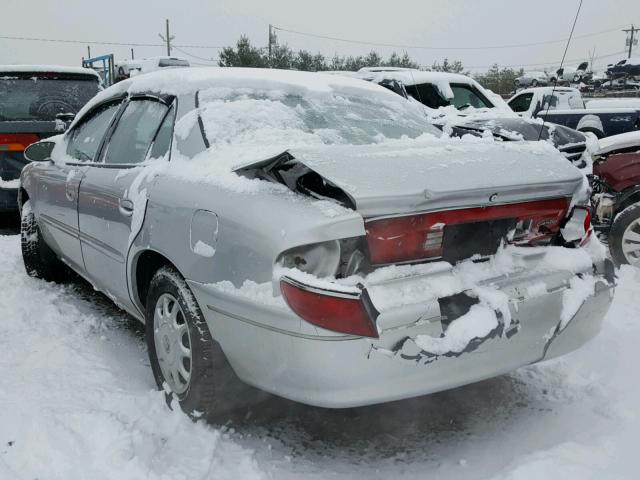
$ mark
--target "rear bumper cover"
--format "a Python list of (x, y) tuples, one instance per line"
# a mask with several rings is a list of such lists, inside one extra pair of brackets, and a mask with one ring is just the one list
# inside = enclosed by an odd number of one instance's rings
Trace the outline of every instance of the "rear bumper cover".
[(440, 391), (503, 374), (525, 365), (562, 355), (578, 348), (596, 335), (612, 300), (614, 285), (610, 269), (603, 264), (596, 267), (594, 294), (588, 297), (566, 323), (560, 328), (564, 294), (573, 275), (565, 273), (546, 276), (547, 292), (528, 299), (519, 295), (524, 285), (531, 284), (531, 279), (504, 279), (499, 287), (510, 296), (511, 323), (505, 330), (482, 339), (466, 352), (435, 356), (420, 349), (415, 340), (418, 335), (438, 336), (442, 331), (444, 320), (439, 299), (428, 299), (423, 303), (382, 312), (378, 320), (380, 339), (349, 336), (319, 329), (303, 321), (287, 308), (260, 304), (221, 292), (210, 285), (188, 282), (201, 306), (212, 334), (221, 345), (238, 376), (247, 383), (277, 395), (311, 405), (333, 408), (353, 407), (396, 400)]

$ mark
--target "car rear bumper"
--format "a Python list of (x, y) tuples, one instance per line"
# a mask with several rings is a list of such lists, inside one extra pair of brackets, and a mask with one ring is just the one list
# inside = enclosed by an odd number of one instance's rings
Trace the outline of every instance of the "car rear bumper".
[[(433, 356), (416, 345), (417, 335), (429, 335), (437, 338), (444, 330), (438, 298), (425, 299), (422, 303), (383, 311), (378, 319), (380, 335), (377, 339), (338, 334), (317, 328), (300, 319), (285, 306), (267, 305), (221, 291), (212, 285), (189, 282), (203, 311), (212, 334), (219, 342), (238, 376), (247, 383), (277, 395), (311, 405), (332, 408), (352, 407), (391, 401), (440, 391), (503, 374), (522, 366), (565, 354), (579, 347), (596, 335), (613, 298), (613, 282), (605, 278), (603, 264), (595, 278), (595, 293), (584, 300), (569, 320), (560, 327), (564, 296), (574, 275), (566, 272), (529, 277), (507, 278), (491, 282), (510, 296), (511, 325), (500, 334), (481, 339), (469, 351)], [(545, 292), (526, 299), (521, 293), (533, 282), (545, 284)]]

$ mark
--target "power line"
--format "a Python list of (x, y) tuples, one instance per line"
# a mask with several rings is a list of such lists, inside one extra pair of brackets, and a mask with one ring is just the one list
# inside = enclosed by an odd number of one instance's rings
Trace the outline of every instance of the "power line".
[[(558, 64), (557, 60), (552, 62), (543, 62), (526, 64), (518, 63), (519, 64), (499, 65), (499, 66), (507, 68), (510, 67), (526, 67), (537, 66), (556, 65)], [(626, 49), (621, 51), (609, 54), (597, 56), (592, 59), (597, 60), (623, 54), (626, 53)], [(471, 66), (465, 66), (465, 68), (490, 68), (494, 65), (473, 65)], [(580, 62), (584, 60), (584, 58), (576, 58), (567, 60), (565, 61), (569, 62)]]
[(195, 59), (209, 62), (213, 62), (216, 63), (216, 60), (209, 58), (198, 56), (190, 53), (175, 45), (171, 45), (173, 49), (177, 50), (183, 54)]
[[(576, 13), (566, 45), (564, 51), (558, 72), (562, 69), (564, 64), (565, 60), (573, 34), (581, 9), (584, 0), (579, 0), (578, 7)], [(541, 138), (543, 130), (549, 110), (551, 106), (551, 102), (549, 100), (546, 110), (541, 129), (540, 128), (538, 142)], [(556, 88), (558, 80), (557, 76), (554, 82), (553, 87), (551, 93), (551, 98), (553, 98)], [(557, 74), (560, 75), (560, 73)]]
[[(56, 43), (101, 45), (136, 47), (166, 47), (166, 43), (147, 43), (125, 42), (94, 41), (90, 40), (53, 39), (49, 38), (31, 37), (5, 36), (0, 36), (0, 39), (8, 40), (31, 41), (35, 41)], [(172, 45), (173, 48), (177, 47), (199, 49), (223, 49), (223, 46), (201, 45)]]
[[(499, 49), (519, 48), (560, 43), (567, 42), (567, 38), (561, 39), (519, 44), (484, 46), (458, 46), (450, 47), (399, 44), (375, 42), (369, 41), (343, 38), (283, 28), (273, 25), (273, 29), (294, 34), (311, 37), (342, 42), (365, 45), (384, 47), (411, 49), (440, 50), (476, 50)], [(585, 38), (604, 34), (619, 30), (620, 28), (629, 25), (625, 24), (614, 28), (585, 34), (573, 37), (574, 38)]]

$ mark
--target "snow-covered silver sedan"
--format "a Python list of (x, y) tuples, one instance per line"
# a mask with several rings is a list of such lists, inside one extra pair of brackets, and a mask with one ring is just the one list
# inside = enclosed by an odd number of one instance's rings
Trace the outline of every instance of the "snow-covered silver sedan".
[(135, 77), (103, 91), (82, 110), (65, 135), (30, 146), (26, 154), (31, 161), (21, 176), (22, 246), (26, 270), (33, 276), (54, 280), (64, 262), (146, 325), (149, 355), (157, 385), (178, 398), (185, 412), (212, 412), (228, 395), (225, 372), (232, 371), (246, 383), (287, 398), (323, 407), (347, 407), (407, 398), (480, 380), (571, 351), (595, 336), (612, 299), (613, 280), (601, 246), (592, 236), (583, 176), (548, 144), (503, 143), (487, 138), (447, 138), (427, 123), (420, 109), (381, 87), (355, 79), (309, 73), (242, 69), (181, 69)]

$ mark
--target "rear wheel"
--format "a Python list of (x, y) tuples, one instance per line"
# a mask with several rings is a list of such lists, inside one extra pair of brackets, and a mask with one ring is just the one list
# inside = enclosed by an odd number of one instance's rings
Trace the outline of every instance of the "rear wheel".
[(640, 204), (634, 204), (621, 212), (615, 219), (609, 234), (609, 244), (612, 257), (614, 261), (617, 265), (626, 264), (630, 264), (640, 268)]
[(220, 346), (213, 338), (195, 298), (182, 276), (172, 266), (164, 266), (158, 270), (151, 280), (146, 303), (146, 340), (152, 369), (158, 388), (166, 392), (168, 403), (174, 396), (178, 400), (183, 411), (194, 419), (203, 416), (209, 420), (217, 420), (222, 415), (235, 411), (246, 398), (246, 392), (251, 389), (239, 380), (231, 368)]
[(62, 279), (67, 271), (67, 267), (59, 260), (55, 254), (43, 239), (32, 207), (31, 201), (28, 200), (22, 207), (21, 216), (21, 248), (23, 260), (27, 274), (33, 277), (43, 279), (49, 281), (57, 281)]

